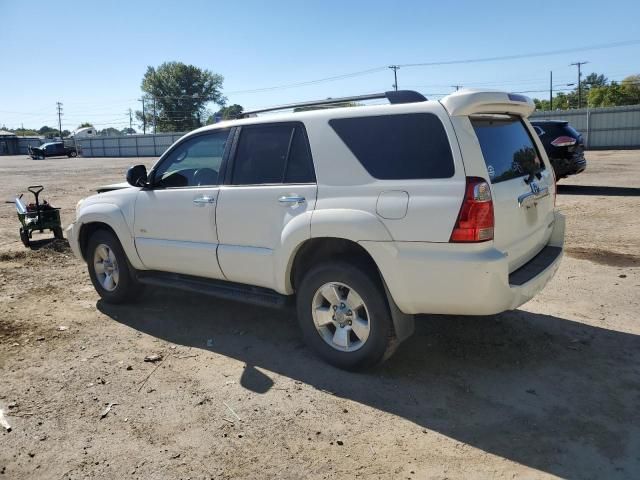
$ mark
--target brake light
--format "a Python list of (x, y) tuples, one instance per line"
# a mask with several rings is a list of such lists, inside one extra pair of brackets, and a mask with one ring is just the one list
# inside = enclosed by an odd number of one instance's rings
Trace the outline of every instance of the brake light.
[(490, 185), (484, 179), (477, 177), (467, 177), (466, 181), (465, 196), (454, 228), (451, 235), (450, 242), (480, 242), (492, 240), (494, 235), (494, 216)]
[(559, 147), (570, 146), (575, 145), (577, 141), (575, 138), (567, 136), (561, 136), (554, 139), (551, 143), (552, 146)]

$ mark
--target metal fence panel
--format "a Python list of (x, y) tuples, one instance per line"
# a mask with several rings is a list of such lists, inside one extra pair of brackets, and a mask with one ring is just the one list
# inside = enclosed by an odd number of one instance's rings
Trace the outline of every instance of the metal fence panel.
[(178, 139), (184, 134), (182, 133), (159, 133), (161, 134), (135, 135), (99, 137), (89, 137), (75, 140), (81, 151), (81, 155), (85, 157), (131, 157), (160, 156)]
[(588, 109), (581, 109), (562, 111), (536, 111), (530, 116), (531, 120), (539, 119), (560, 120), (566, 120), (584, 135), (586, 148), (598, 149), (617, 148), (640, 148), (640, 105), (628, 106)]

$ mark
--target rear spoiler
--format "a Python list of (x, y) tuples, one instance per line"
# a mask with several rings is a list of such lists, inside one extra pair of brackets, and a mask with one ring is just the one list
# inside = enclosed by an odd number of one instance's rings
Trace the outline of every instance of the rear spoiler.
[(440, 101), (447, 111), (450, 116), (467, 116), (475, 114), (491, 113), (492, 114), (516, 114), (527, 118), (535, 109), (535, 105), (529, 97), (519, 94), (496, 91), (483, 91), (463, 89), (456, 92), (445, 97)]

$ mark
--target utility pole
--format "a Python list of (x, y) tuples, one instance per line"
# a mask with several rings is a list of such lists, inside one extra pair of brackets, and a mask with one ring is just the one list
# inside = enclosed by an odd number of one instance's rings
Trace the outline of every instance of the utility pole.
[(395, 91), (399, 90), (398, 89), (397, 72), (397, 71), (400, 67), (396, 65), (392, 65), (388, 67), (389, 69), (393, 70), (394, 74), (394, 82), (393, 86)]
[(550, 111), (553, 110), (553, 73), (554, 72), (550, 71), (550, 81), (549, 101), (549, 105), (550, 105), (549, 109)]
[(130, 129), (131, 131), (132, 129), (132, 111), (130, 107), (128, 110), (129, 117)]
[(146, 134), (146, 123), (145, 104), (145, 99), (143, 95), (140, 100), (142, 104), (142, 108), (143, 126), (143, 134)]
[(153, 98), (153, 133), (156, 134), (157, 119), (156, 110), (156, 99), (154, 95)]
[(56, 102), (57, 107), (57, 111), (59, 122), (59, 128), (60, 138), (62, 139), (61, 117), (62, 115), (62, 105), (64, 105), (60, 102)]
[(582, 87), (581, 82), (581, 65), (583, 65), (589, 63), (588, 61), (585, 61), (581, 62), (575, 62), (570, 64), (570, 66), (577, 66), (578, 72), (578, 108), (581, 108)]
[(464, 86), (460, 85), (451, 85), (452, 88), (455, 88), (455, 91), (457, 91)]

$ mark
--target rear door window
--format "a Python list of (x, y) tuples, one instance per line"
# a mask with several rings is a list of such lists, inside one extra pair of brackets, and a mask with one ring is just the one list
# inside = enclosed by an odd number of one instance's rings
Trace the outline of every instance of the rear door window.
[(377, 179), (415, 179), (448, 178), (454, 176), (454, 166), (452, 152), (443, 125), (436, 115), (429, 113), (387, 115), (333, 119), (329, 121), (330, 125), (370, 175)]
[(496, 183), (532, 174), (544, 169), (544, 165), (531, 138), (520, 117), (512, 116), (489, 116), (485, 117), (472, 117), (471, 122), (478, 138), (491, 182)]
[(234, 161), (231, 183), (235, 185), (248, 185), (298, 183), (315, 183), (315, 177), (310, 150), (304, 129), (300, 124), (268, 124), (242, 128)]

